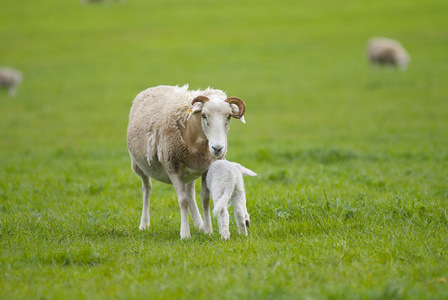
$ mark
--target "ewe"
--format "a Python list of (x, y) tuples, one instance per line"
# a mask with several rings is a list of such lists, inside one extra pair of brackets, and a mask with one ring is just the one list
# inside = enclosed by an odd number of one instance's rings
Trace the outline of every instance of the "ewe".
[(407, 52), (399, 42), (391, 39), (385, 38), (372, 38), (368, 40), (367, 51), (367, 57), (371, 64), (388, 65), (399, 68), (404, 71), (406, 70), (410, 57)]
[(11, 97), (14, 97), (16, 93), (17, 87), (21, 82), (22, 80), (22, 74), (20, 71), (10, 68), (0, 68), (0, 87), (4, 87), (4, 88), (8, 89), (8, 92)]
[(244, 187), (243, 175), (256, 176), (257, 174), (250, 170), (236, 163), (223, 160), (216, 160), (210, 167), (206, 177), (207, 185), (214, 203), (213, 215), (217, 218), (219, 228), (219, 232), (223, 240), (230, 240), (229, 223), (229, 218), (228, 207), (233, 204), (235, 218), (238, 228), (239, 234), (247, 235), (247, 231), (246, 227), (249, 227), (250, 221), (246, 206), (246, 199)]
[[(191, 237), (188, 221), (188, 210), (189, 208), (195, 228), (202, 228), (206, 234), (212, 232), (209, 204), (210, 198), (205, 175), (209, 167), (215, 160), (224, 158), (227, 150), (227, 133), (229, 129), (231, 116), (244, 122), (245, 104), (241, 99), (233, 97), (228, 98), (223, 91), (209, 88), (205, 90), (189, 91), (187, 85), (182, 87), (172, 86), (161, 86), (150, 88), (137, 95), (131, 108), (127, 133), (127, 141), (133, 170), (143, 181), (143, 208), (140, 227), (142, 231), (150, 226), (149, 207), (149, 201), (151, 189), (151, 178), (174, 186), (177, 195), (181, 213), (181, 222), (180, 235), (182, 239)], [(202, 221), (195, 199), (195, 180), (202, 175), (201, 201), (203, 206), (204, 221)]]

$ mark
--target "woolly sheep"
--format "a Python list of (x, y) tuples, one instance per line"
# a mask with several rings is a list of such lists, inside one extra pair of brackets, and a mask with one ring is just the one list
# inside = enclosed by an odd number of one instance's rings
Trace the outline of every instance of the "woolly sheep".
[(0, 87), (4, 87), (4, 88), (8, 89), (8, 92), (11, 97), (14, 97), (16, 93), (17, 87), (21, 82), (22, 80), (22, 74), (20, 71), (10, 68), (0, 68)]
[(247, 213), (245, 192), (244, 187), (243, 175), (256, 176), (257, 174), (237, 163), (231, 162), (224, 160), (216, 160), (210, 167), (206, 177), (207, 179), (207, 185), (214, 203), (213, 215), (217, 218), (219, 228), (219, 232), (223, 240), (230, 240), (229, 223), (229, 218), (228, 207), (233, 204), (235, 218), (238, 228), (239, 234), (247, 235), (247, 228), (250, 224), (249, 214)]
[(371, 64), (388, 65), (399, 68), (404, 71), (406, 70), (410, 57), (407, 52), (399, 42), (391, 39), (385, 38), (380, 38), (372, 38), (368, 40), (367, 51), (367, 57)]
[[(174, 186), (177, 195), (181, 213), (181, 222), (180, 235), (182, 239), (191, 237), (188, 221), (188, 209), (190, 209), (191, 216), (195, 227), (203, 230), (208, 234), (212, 232), (209, 204), (210, 198), (205, 175), (209, 167), (215, 160), (224, 158), (227, 150), (227, 134), (230, 123), (230, 116), (239, 119), (244, 123), (245, 104), (241, 99), (234, 97), (228, 98), (223, 91), (209, 88), (202, 90), (190, 91), (187, 84), (183, 87), (173, 86), (161, 86), (149, 88), (136, 96), (130, 112), (127, 134), (127, 141), (133, 172), (142, 178), (143, 206), (140, 228), (142, 230), (150, 227), (149, 206), (149, 201), (151, 189), (151, 178)], [(203, 205), (204, 221), (202, 221), (195, 199), (195, 180), (202, 176), (201, 200)]]

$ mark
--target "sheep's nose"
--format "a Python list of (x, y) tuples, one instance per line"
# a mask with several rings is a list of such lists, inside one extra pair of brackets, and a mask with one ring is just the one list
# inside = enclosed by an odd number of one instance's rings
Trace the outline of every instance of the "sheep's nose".
[(223, 146), (212, 146), (212, 149), (217, 153), (221, 152), (221, 151), (223, 148)]

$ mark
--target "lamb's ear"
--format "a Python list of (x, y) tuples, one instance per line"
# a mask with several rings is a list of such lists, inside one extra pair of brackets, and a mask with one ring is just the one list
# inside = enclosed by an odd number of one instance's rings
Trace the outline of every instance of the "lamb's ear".
[(191, 104), (193, 106), (192, 109), (189, 110), (187, 120), (188, 120), (195, 114), (201, 111), (204, 103), (210, 100), (208, 98), (204, 96), (199, 96), (195, 98), (194, 98)]

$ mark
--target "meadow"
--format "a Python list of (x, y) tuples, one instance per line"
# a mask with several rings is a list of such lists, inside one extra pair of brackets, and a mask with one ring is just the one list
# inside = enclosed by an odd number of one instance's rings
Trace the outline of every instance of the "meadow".
[[(0, 89), (0, 299), (448, 299), (448, 91), (448, 4), (442, 0), (315, 1), (181, 0), (132, 0), (84, 5), (74, 0), (0, 1), (0, 65), (20, 69), (25, 77), (14, 99)], [(232, 120), (227, 159), (241, 163), (260, 175), (245, 180), (251, 224), (248, 237), (238, 235), (231, 209), (231, 241), (222, 242), (213, 218), (214, 233), (208, 236), (193, 228), (191, 240), (179, 240), (180, 212), (173, 187), (154, 181), (151, 199), (151, 228), (145, 232), (138, 229), (141, 213), (141, 180), (132, 173), (126, 145), (128, 114), (135, 95), (146, 88), (162, 84), (181, 85), (188, 83), (193, 90), (213, 86), (247, 102), (246, 124)], [(412, 57), (406, 72), (368, 66), (364, 53), (366, 40), (374, 35), (399, 39)]]

